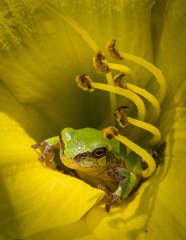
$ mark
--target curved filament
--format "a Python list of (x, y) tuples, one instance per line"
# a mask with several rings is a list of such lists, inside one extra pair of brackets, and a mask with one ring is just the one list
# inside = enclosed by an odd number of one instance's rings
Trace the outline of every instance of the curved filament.
[(120, 134), (119, 134), (117, 129), (113, 127), (108, 127), (104, 129), (103, 128), (103, 132), (108, 139), (113, 138), (117, 140), (126, 146), (130, 149), (137, 154), (147, 163), (148, 167), (147, 169), (143, 170), (142, 174), (141, 174), (143, 178), (146, 178), (150, 176), (154, 172), (156, 168), (156, 164), (155, 161), (151, 155), (145, 150), (130, 140), (126, 137)]
[(126, 59), (134, 62), (140, 65), (146, 69), (154, 75), (158, 83), (160, 88), (159, 91), (159, 99), (160, 103), (162, 102), (165, 96), (166, 92), (166, 82), (164, 76), (159, 68), (158, 68), (151, 63), (144, 59), (140, 57), (130, 54), (124, 52), (120, 52), (122, 56), (122, 57)]

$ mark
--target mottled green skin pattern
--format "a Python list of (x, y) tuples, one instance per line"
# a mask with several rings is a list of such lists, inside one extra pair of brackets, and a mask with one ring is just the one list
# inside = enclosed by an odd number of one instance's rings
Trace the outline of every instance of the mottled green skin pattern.
[[(84, 153), (88, 152), (92, 153), (95, 149), (101, 148), (105, 148), (109, 151), (113, 151), (116, 155), (119, 155), (120, 148), (118, 142), (114, 140), (109, 140), (104, 137), (102, 132), (96, 129), (90, 128), (85, 128), (77, 130), (70, 128), (66, 128), (62, 130), (61, 135), (63, 143), (63, 149), (60, 150), (63, 152), (63, 157), (61, 154), (61, 159), (64, 165), (67, 165), (68, 158), (69, 159), (73, 161), (71, 168), (86, 171), (86, 169), (90, 167), (94, 172), (93, 167), (96, 162), (96, 167), (95, 172), (100, 167), (105, 167), (106, 161), (106, 156), (101, 157), (103, 158), (97, 159), (93, 158), (90, 156), (85, 158), (80, 156), (80, 158), (77, 165), (77, 161), (75, 161), (75, 157)], [(77, 166), (81, 165), (81, 167), (80, 168)]]
[(113, 151), (118, 153), (119, 155), (119, 144), (118, 142), (114, 140), (110, 141), (110, 140), (105, 138), (103, 135), (102, 131), (92, 128), (85, 128), (76, 130), (72, 128), (64, 128), (61, 133), (62, 139), (65, 145), (65, 150), (64, 148), (65, 155), (69, 155), (68, 156), (73, 158), (80, 153), (83, 153), (87, 151), (93, 152), (96, 148), (105, 147), (109, 150), (113, 150)]

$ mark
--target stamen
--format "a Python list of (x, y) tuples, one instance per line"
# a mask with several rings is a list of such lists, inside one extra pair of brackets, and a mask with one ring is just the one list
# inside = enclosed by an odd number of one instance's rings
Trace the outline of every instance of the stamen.
[(166, 82), (164, 76), (159, 68), (156, 67), (151, 63), (144, 59), (140, 57), (138, 57), (134, 55), (123, 52), (120, 52), (121, 54), (124, 58), (134, 62), (140, 65), (146, 69), (154, 75), (160, 88), (159, 90), (159, 94), (158, 98), (160, 102), (160, 104), (163, 100), (165, 96), (166, 92)]
[(122, 81), (124, 77), (124, 74), (120, 73), (113, 78), (115, 85), (125, 88), (126, 88), (134, 92), (143, 97), (149, 102), (150, 102), (153, 107), (153, 112), (150, 117), (149, 120), (149, 122), (153, 122), (152, 123), (156, 121), (160, 114), (160, 105), (158, 100), (150, 93), (144, 89), (129, 83), (124, 82), (124, 84), (122, 84)]
[(124, 73), (129, 75), (131, 78), (131, 80), (135, 82), (137, 78), (136, 79), (136, 75), (134, 71), (128, 67), (124, 65), (112, 63), (108, 63), (108, 66), (110, 69), (117, 70)]
[(160, 104), (156, 97), (155, 97), (150, 93), (146, 90), (132, 84), (128, 83), (127, 84), (127, 88), (132, 91), (143, 97), (149, 102), (150, 102), (153, 107), (153, 112), (149, 118), (149, 121), (153, 123), (154, 122), (157, 120), (160, 114)]
[(127, 84), (125, 77), (124, 79), (125, 75), (124, 73), (120, 73), (118, 74), (117, 74), (113, 77), (114, 85), (120, 87), (121, 88), (125, 88), (126, 90), (127, 86), (126, 84)]
[(119, 125), (123, 128), (128, 124), (130, 124), (143, 129), (147, 131), (153, 135), (153, 136), (148, 143), (150, 145), (155, 145), (159, 142), (161, 138), (161, 134), (159, 130), (159, 129), (154, 126), (150, 124), (149, 123), (134, 119), (135, 118), (128, 117), (124, 111), (124, 110), (128, 108), (125, 106), (121, 106), (116, 109), (115, 114), (116, 119)]
[[(89, 87), (90, 88), (92, 92), (92, 88), (97, 89), (98, 89), (113, 93), (123, 96), (129, 99), (136, 105), (138, 112), (138, 119), (142, 120), (142, 122), (145, 118), (145, 106), (143, 102), (139, 96), (132, 92), (126, 89), (122, 89), (122, 88), (105, 84), (92, 82), (88, 81), (88, 84), (91, 84), (91, 88), (90, 86), (84, 86), (84, 83), (85, 85), (88, 78), (89, 79), (91, 79), (87, 76), (86, 75), (87, 80), (83, 79), (86, 76), (84, 75), (79, 75), (82, 77), (76, 77), (76, 81), (79, 87), (83, 89), (84, 90), (88, 91)], [(81, 82), (82, 80), (82, 84)], [(83, 88), (82, 86), (83, 84)]]
[[(68, 24), (81, 36), (94, 52), (100, 51), (99, 50), (99, 48), (97, 44), (94, 40), (88, 33), (87, 31), (86, 31), (71, 18), (66, 16), (63, 16), (64, 21)], [(111, 112), (113, 112), (116, 107), (116, 98), (114, 94), (110, 93), (109, 95), (110, 99)], [(113, 81), (111, 72), (107, 72), (109, 73), (106, 73), (106, 77), (107, 81), (108, 84), (113, 85)], [(106, 64), (107, 64), (106, 60), (105, 63)]]
[(76, 82), (78, 87), (85, 91), (92, 92), (94, 91), (94, 88), (92, 86), (92, 81), (90, 77), (84, 74), (80, 74), (82, 75), (77, 75), (76, 78)]
[[(112, 74), (109, 68), (105, 57), (103, 53), (100, 50), (96, 52), (93, 58), (93, 64), (97, 71), (97, 72), (102, 73), (106, 75), (107, 83), (110, 85), (114, 85)], [(111, 112), (112, 114), (116, 106), (116, 99), (115, 94), (110, 93), (109, 95), (110, 99)], [(111, 113), (111, 119), (112, 119), (112, 115)]]
[[(80, 74), (82, 75), (77, 75), (76, 78), (76, 82), (79, 88), (80, 88), (85, 91), (92, 92), (94, 91), (94, 88), (92, 86), (92, 81), (90, 77), (84, 74)], [(111, 113), (113, 113), (113, 112), (116, 107), (116, 101), (115, 101), (116, 99), (114, 94), (110, 94), (111, 104), (111, 111), (112, 109)], [(111, 73), (110, 72), (109, 75), (111, 75), (111, 79), (112, 77)]]
[(106, 59), (105, 58), (104, 54), (101, 51), (97, 51), (94, 57), (93, 58), (93, 63), (98, 73), (102, 73), (105, 74), (110, 72), (110, 70), (107, 64), (108, 63), (106, 63), (102, 61)]
[(142, 122), (145, 118), (145, 106), (143, 102), (139, 96), (132, 92), (126, 89), (122, 89), (118, 87), (114, 86), (106, 85), (108, 84), (97, 83), (93, 82), (92, 85), (92, 87), (98, 89), (114, 93), (125, 97), (129, 99), (136, 105), (138, 112), (138, 119), (142, 120)]
[(147, 169), (143, 170), (142, 175), (143, 178), (146, 178), (150, 176), (154, 172), (156, 168), (156, 164), (152, 156), (145, 150), (130, 140), (126, 137), (122, 135), (119, 134), (117, 129), (114, 127), (108, 127), (104, 129), (103, 128), (103, 132), (105, 136), (105, 137), (110, 138), (108, 139), (114, 138), (119, 141), (123, 144), (127, 146), (129, 148), (134, 152), (137, 154), (147, 163), (148, 167)]
[[(99, 50), (99, 48), (97, 44), (94, 40), (88, 33), (87, 31), (86, 31), (72, 19), (73, 18), (63, 16), (64, 21), (70, 25), (76, 32), (80, 34), (80, 35), (90, 47), (94, 52), (100, 51)], [(109, 95), (110, 99), (111, 113), (113, 113), (115, 108), (116, 108), (116, 98), (114, 94), (110, 93)], [(108, 84), (113, 85), (113, 81), (111, 72), (107, 72), (109, 73), (106, 73), (106, 77), (107, 81)]]
[[(112, 115), (113, 117), (112, 112), (113, 114), (115, 107), (116, 109), (117, 104), (116, 103), (116, 98), (115, 94), (111, 93), (109, 93), (110, 102), (111, 114), (111, 121), (112, 119)], [(110, 72), (106, 74), (106, 77), (108, 85), (109, 85), (113, 86), (114, 84), (112, 74), (111, 72)]]
[(115, 118), (120, 127), (124, 128), (129, 122), (128, 121), (126, 113), (123, 111), (127, 109), (127, 110), (130, 109), (126, 106), (121, 106), (119, 107), (115, 110), (114, 116), (115, 114)]
[[(134, 102), (137, 107), (138, 113), (138, 119), (144, 120), (145, 116), (145, 107), (143, 102), (140, 97), (139, 97), (134, 93), (137, 93), (147, 99), (154, 107), (154, 114), (153, 121), (155, 121), (159, 115), (160, 109), (159, 103), (156, 98), (145, 90), (131, 84), (127, 83), (127, 89), (121, 89), (118, 87), (110, 86), (113, 85), (113, 81), (111, 72), (107, 72), (106, 76), (109, 86), (107, 85), (96, 83), (89, 83), (86, 91), (93, 91), (92, 87), (100, 89), (127, 97)], [(155, 75), (160, 86), (160, 101), (162, 101), (164, 97), (166, 90), (166, 86), (164, 77), (160, 70), (154, 66), (154, 65), (143, 59), (130, 54), (124, 53), (120, 54), (115, 48), (116, 39), (113, 39), (110, 43), (107, 48), (110, 53), (114, 58), (119, 60), (123, 57), (139, 64), (148, 70)], [(99, 48), (97, 44), (87, 32), (72, 19), (68, 17), (63, 17), (64, 20), (82, 37), (95, 52), (97, 52)], [(118, 70), (130, 75), (134, 79), (136, 79), (135, 73), (127, 66), (111, 63), (108, 64), (104, 58), (102, 63), (107, 64), (110, 69)], [(116, 106), (116, 99), (114, 95), (110, 94), (111, 105), (112, 105), (111, 110), (115, 109), (114, 106)], [(131, 95), (130, 96), (128, 90), (132, 90)]]
[[(160, 87), (159, 94), (158, 99), (159, 97), (160, 102), (160, 104), (163, 100), (165, 96), (166, 90), (166, 82), (164, 77), (160, 69), (154, 66), (153, 64), (142, 58), (128, 53), (122, 52), (120, 50), (120, 54), (117, 50), (117, 53), (122, 57), (126, 59), (136, 63), (140, 65), (146, 69), (150, 72), (155, 76), (158, 83)], [(112, 46), (112, 41), (114, 44), (114, 50), (115, 48), (115, 43), (116, 43), (115, 39), (111, 40), (110, 42)], [(108, 50), (110, 54), (110, 50), (108, 48)], [(108, 67), (112, 68), (111, 66)]]
[(117, 40), (113, 39), (112, 40), (108, 42), (107, 47), (106, 47), (111, 57), (115, 58), (117, 60), (122, 60), (123, 58), (116, 49), (115, 47), (116, 41)]

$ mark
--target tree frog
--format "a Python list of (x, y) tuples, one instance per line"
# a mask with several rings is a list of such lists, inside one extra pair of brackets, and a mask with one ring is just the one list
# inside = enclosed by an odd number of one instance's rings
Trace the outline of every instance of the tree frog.
[(118, 205), (139, 185), (141, 177), (140, 172), (147, 167), (140, 157), (122, 145), (114, 139), (109, 139), (105, 137), (102, 131), (92, 128), (75, 129), (71, 128), (64, 128), (61, 132), (60, 136), (50, 138), (45, 140), (38, 144), (32, 145), (33, 148), (40, 149), (41, 153), (39, 160), (45, 165), (50, 168), (55, 169), (69, 175), (79, 178), (94, 187), (96, 187), (105, 191), (105, 197), (104, 199), (106, 203), (105, 208), (107, 213), (112, 205)]

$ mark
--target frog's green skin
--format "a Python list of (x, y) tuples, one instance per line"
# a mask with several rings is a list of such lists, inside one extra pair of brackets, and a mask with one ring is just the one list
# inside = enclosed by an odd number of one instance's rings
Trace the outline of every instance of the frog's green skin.
[[(143, 165), (141, 160), (137, 155), (125, 148), (121, 149), (120, 147), (120, 143), (113, 139), (111, 140), (106, 138), (101, 131), (91, 128), (85, 128), (77, 130), (70, 128), (66, 128), (61, 131), (60, 137), (56, 137), (50, 138), (38, 144), (31, 146), (34, 148), (38, 148), (41, 150), (42, 154), (39, 159), (46, 165), (51, 168), (60, 170), (68, 174), (79, 177), (79, 178), (93, 186), (105, 190), (106, 210), (109, 211), (111, 205), (116, 205), (121, 203), (127, 197), (140, 181), (140, 175), (143, 169)], [(59, 149), (60, 160), (54, 153), (55, 149)]]

